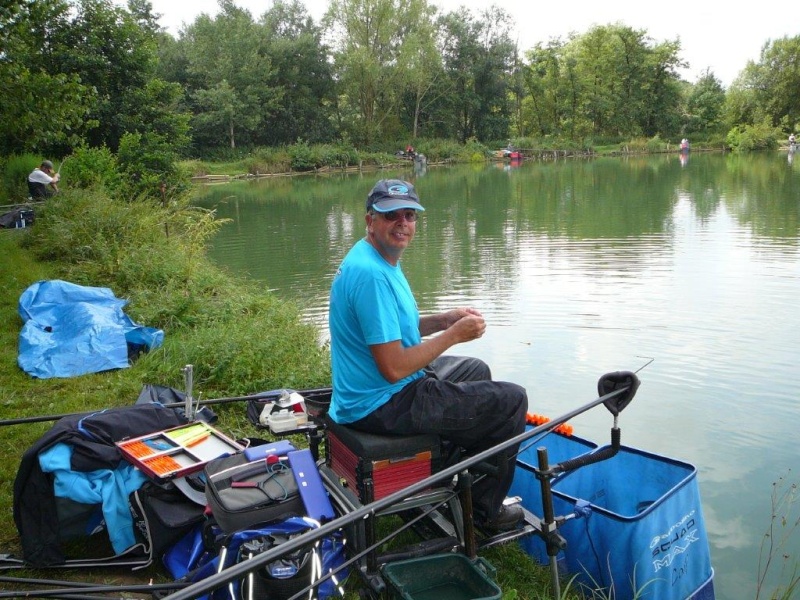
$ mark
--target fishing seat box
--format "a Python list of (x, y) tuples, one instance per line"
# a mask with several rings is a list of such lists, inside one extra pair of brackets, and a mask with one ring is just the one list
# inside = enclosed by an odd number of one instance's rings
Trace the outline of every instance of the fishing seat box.
[(399, 436), (377, 435), (356, 430), (336, 423), (326, 415), (327, 444), (326, 461), (329, 468), (355, 493), (363, 504), (378, 500), (430, 476), (438, 470), (441, 460), (441, 441), (438, 435), (430, 434)]

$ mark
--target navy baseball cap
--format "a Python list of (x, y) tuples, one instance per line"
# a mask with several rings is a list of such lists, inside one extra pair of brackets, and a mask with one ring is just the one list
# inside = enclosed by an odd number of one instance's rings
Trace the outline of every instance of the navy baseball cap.
[(394, 179), (385, 179), (377, 182), (369, 194), (366, 203), (366, 211), (373, 210), (383, 213), (400, 209), (412, 209), (420, 211), (425, 211), (424, 207), (419, 203), (419, 199), (412, 184), (405, 181)]

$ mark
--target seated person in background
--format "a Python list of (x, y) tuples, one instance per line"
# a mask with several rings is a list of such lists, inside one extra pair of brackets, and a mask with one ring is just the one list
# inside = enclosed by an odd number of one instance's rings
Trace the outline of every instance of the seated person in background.
[[(330, 416), (335, 422), (371, 433), (403, 435), (433, 433), (473, 454), (485, 450), (524, 432), (528, 396), (523, 388), (513, 383), (492, 381), (489, 367), (480, 359), (442, 355), (452, 346), (482, 337), (486, 324), (480, 312), (472, 308), (456, 308), (443, 313), (420, 317), (417, 305), (401, 267), (400, 258), (414, 237), (417, 218), (423, 210), (412, 184), (398, 180), (378, 180), (366, 201), (366, 235), (351, 248), (337, 271), (331, 288), (329, 321), (331, 340), (333, 387)], [(486, 476), (472, 487), (476, 522), (489, 532), (514, 529), (524, 516), (520, 506), (502, 504), (513, 480), (516, 446), (492, 458), (496, 466), (505, 461), (509, 468), (499, 470), (500, 477)]]
[(29, 193), (31, 198), (35, 200), (45, 199), (58, 193), (58, 189), (57, 184), (59, 180), (59, 174), (54, 172), (53, 163), (48, 160), (44, 160), (39, 167), (36, 167), (29, 175), (27, 179)]

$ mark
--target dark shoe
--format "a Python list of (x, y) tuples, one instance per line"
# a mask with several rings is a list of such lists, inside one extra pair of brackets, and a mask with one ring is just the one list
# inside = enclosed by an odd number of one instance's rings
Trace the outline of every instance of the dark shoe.
[(524, 513), (522, 508), (515, 504), (513, 505), (503, 505), (500, 510), (493, 518), (485, 520), (477, 520), (477, 525), (482, 529), (491, 533), (505, 532), (515, 529), (524, 519)]

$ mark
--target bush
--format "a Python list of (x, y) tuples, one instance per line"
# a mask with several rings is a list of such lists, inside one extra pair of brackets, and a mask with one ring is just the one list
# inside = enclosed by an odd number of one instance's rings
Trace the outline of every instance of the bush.
[(647, 151), (652, 153), (661, 152), (665, 151), (665, 144), (659, 135), (655, 135), (655, 136), (647, 140), (646, 145)]
[(178, 279), (182, 284), (191, 279), (195, 261), (202, 261), (205, 245), (221, 223), (209, 212), (182, 206), (175, 202), (164, 208), (156, 200), (127, 203), (112, 199), (100, 188), (77, 191), (68, 190), (51, 199), (37, 214), (37, 227), (33, 228), (24, 242), (40, 260), (61, 262), (67, 278), (78, 284), (95, 285), (101, 280), (123, 294), (138, 287), (164, 287), (171, 279)]
[(774, 127), (768, 123), (764, 122), (759, 124), (737, 126), (730, 130), (726, 137), (727, 144), (735, 151), (740, 152), (747, 152), (759, 150), (773, 150), (777, 148), (780, 140), (784, 137), (779, 128)]
[(318, 158), (313, 149), (309, 146), (307, 142), (300, 141), (288, 149), (291, 169), (300, 172), (313, 170), (319, 166)]
[(178, 165), (178, 156), (173, 147), (164, 137), (157, 134), (126, 133), (122, 136), (117, 156), (119, 171), (125, 178), (119, 190), (115, 193), (115, 197), (131, 199), (142, 197), (163, 199), (168, 193), (170, 197), (182, 194), (189, 189), (189, 174), (181, 170)]
[(107, 147), (95, 148), (79, 147), (61, 163), (65, 167), (61, 173), (66, 189), (87, 189), (95, 187), (100, 187), (111, 194), (121, 186), (121, 180), (117, 165), (117, 159)]
[(36, 155), (28, 154), (9, 156), (4, 162), (2, 186), (2, 191), (5, 203), (16, 203), (21, 202), (28, 197), (27, 177), (34, 168), (40, 165), (43, 159)]
[(326, 166), (340, 168), (345, 168), (351, 166), (355, 166), (359, 164), (360, 158), (358, 151), (351, 146), (342, 143), (335, 145), (323, 145), (319, 147), (320, 162), (322, 166)]

